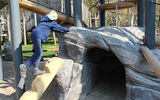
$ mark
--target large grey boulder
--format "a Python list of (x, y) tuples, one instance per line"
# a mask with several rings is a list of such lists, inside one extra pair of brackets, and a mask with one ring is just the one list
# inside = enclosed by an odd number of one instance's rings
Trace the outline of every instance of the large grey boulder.
[[(120, 61), (125, 67), (126, 87), (127, 91), (126, 92), (126, 100), (160, 100), (160, 78), (158, 78), (150, 67), (141, 53), (140, 48), (143, 44), (144, 29), (139, 27), (106, 27), (95, 29), (89, 29), (83, 28), (71, 27), (70, 30), (72, 31), (65, 33), (60, 33), (56, 35), (59, 39), (60, 46), (59, 57), (62, 57), (66, 59), (64, 64), (59, 72), (53, 82), (54, 86), (54, 91), (57, 92), (53, 94), (56, 98), (56, 100), (82, 100), (91, 89), (94, 84), (96, 77), (95, 69), (95, 65), (88, 61), (87, 54), (88, 50), (95, 48), (99, 48), (108, 51), (112, 51), (113, 53)], [(153, 51), (157, 57), (160, 57), (158, 49)]]

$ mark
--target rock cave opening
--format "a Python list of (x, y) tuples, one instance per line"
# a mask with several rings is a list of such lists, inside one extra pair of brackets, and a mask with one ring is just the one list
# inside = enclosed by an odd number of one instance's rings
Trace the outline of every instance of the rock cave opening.
[[(93, 88), (91, 90), (88, 94), (87, 96), (89, 99), (89, 96), (98, 95), (94, 97), (95, 99), (96, 100), (102, 96), (103, 96), (103, 100), (107, 100), (105, 99), (112, 100), (123, 100), (125, 99), (126, 91), (126, 85), (125, 70), (124, 66), (119, 60), (113, 53), (112, 51), (108, 51), (103, 49), (97, 48), (91, 48), (87, 51), (86, 56), (88, 64), (91, 64), (88, 66), (92, 66), (91, 69), (93, 73), (94, 71), (94, 75), (92, 75), (93, 78), (91, 79), (95, 80), (93, 84)], [(93, 91), (95, 92), (92, 92)]]

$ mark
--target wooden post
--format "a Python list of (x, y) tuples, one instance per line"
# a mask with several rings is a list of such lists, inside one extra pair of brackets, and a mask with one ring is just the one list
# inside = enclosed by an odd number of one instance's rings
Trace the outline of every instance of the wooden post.
[(37, 25), (37, 15), (38, 14), (34, 13), (34, 20), (35, 28)]
[(25, 21), (26, 23), (24, 12), (23, 15), (23, 31), (24, 41), (24, 45), (27, 45), (26, 32), (25, 23), (26, 25)]
[(56, 39), (55, 32), (53, 32), (53, 33), (54, 45), (56, 45)]
[(11, 16), (7, 15), (7, 23), (8, 35), (8, 40), (11, 41), (11, 37), (10, 26), (10, 18), (9, 17)]
[(128, 26), (130, 23), (130, 18), (129, 11), (129, 7), (127, 10), (128, 22)]
[(91, 13), (89, 13), (89, 18), (90, 16), (89, 21), (89, 27), (92, 27), (92, 22)]
[(131, 26), (135, 25), (134, 24), (134, 15), (135, 14), (131, 13)]
[(64, 0), (61, 0), (61, 12), (64, 12)]
[(116, 4), (116, 25), (117, 27), (118, 25), (118, 9), (117, 8), (118, 8)]
[(95, 28), (97, 25), (96, 15), (95, 13), (95, 19), (94, 17), (95, 24)]

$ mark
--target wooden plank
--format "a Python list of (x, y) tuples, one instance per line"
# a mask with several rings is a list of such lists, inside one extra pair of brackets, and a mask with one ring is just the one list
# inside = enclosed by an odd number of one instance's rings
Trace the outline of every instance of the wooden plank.
[(115, 10), (116, 8), (116, 4), (117, 6), (118, 11), (119, 10), (123, 9), (130, 8), (136, 5), (137, 1), (138, 0), (129, 0), (125, 1), (122, 1), (114, 3), (106, 4), (99, 5), (98, 8), (100, 10)]
[(3, 36), (5, 37), (6, 36), (9, 36), (6, 34), (0, 34), (0, 36), (4, 37)]
[[(57, 48), (55, 49), (44, 49), (43, 52), (53, 51), (58, 52), (59, 49)], [(23, 53), (32, 52), (34, 51), (31, 50), (23, 50)]]
[(117, 3), (113, 4), (107, 4), (99, 5), (98, 8), (100, 10), (116, 10), (116, 4), (117, 6), (118, 11), (119, 10), (133, 7), (135, 5), (131, 4), (124, 4)]

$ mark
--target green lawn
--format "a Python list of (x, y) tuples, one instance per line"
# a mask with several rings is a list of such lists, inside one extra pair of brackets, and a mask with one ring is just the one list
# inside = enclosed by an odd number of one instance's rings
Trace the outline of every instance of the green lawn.
[[(45, 49), (54, 49), (58, 48), (59, 44), (58, 46), (58, 43), (55, 45), (54, 44), (53, 40), (49, 40), (45, 43), (42, 43), (42, 48)], [(52, 51), (46, 51), (48, 52), (43, 52), (43, 57), (51, 57), (55, 56), (56, 52)], [(22, 50), (32, 50), (33, 49), (32, 45), (33, 46), (32, 44), (27, 44), (29, 45), (22, 45)], [(26, 57), (31, 57), (33, 53), (34, 52), (30, 52), (28, 53), (23, 53), (23, 56)], [(58, 40), (56, 41), (58, 42)]]
[[(56, 43), (58, 44), (54, 45), (54, 42), (52, 38), (53, 37), (49, 37), (49, 41), (48, 39), (46, 43), (42, 43), (42, 49), (58, 49), (59, 45), (58, 43), (58, 39), (57, 38)], [(23, 51), (28, 50), (32, 50), (33, 49), (32, 45), (33, 46), (32, 42), (31, 42), (26, 45), (22, 45), (22, 49)], [(43, 57), (51, 57), (55, 56), (56, 52), (52, 51), (46, 51), (48, 52), (43, 52)], [(23, 56), (29, 58), (27, 57), (31, 57), (33, 53), (34, 52), (26, 52), (28, 53), (23, 53)], [(2, 45), (1, 44), (2, 49), (1, 47), (2, 51), (4, 50), (4, 46)], [(1, 55), (4, 57), (4, 54)]]

